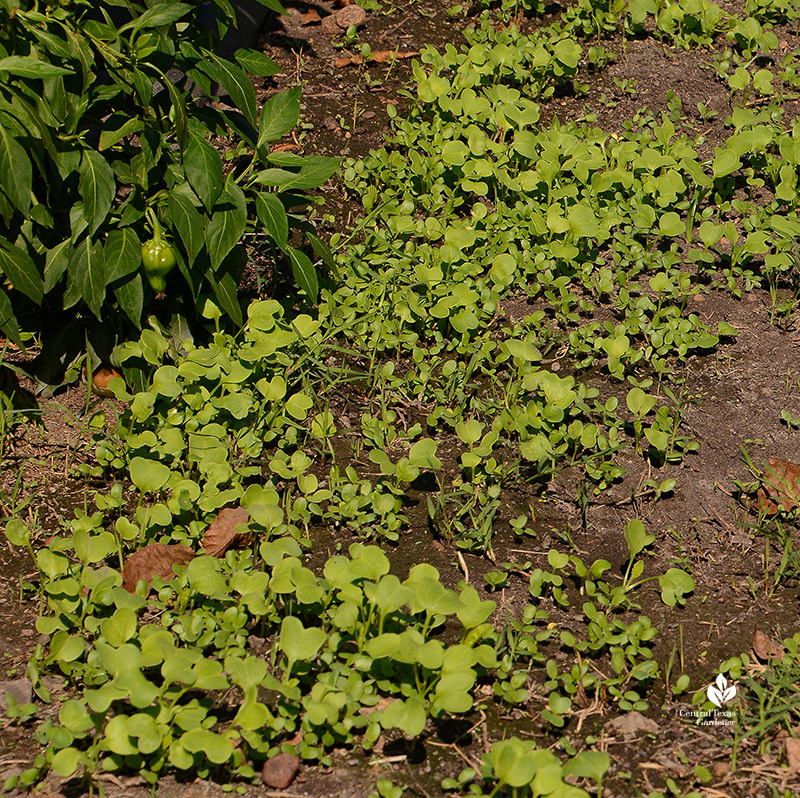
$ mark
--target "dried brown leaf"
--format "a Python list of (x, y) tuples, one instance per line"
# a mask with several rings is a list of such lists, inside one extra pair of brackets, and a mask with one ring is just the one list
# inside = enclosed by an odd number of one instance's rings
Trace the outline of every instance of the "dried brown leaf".
[(753, 651), (760, 660), (765, 661), (774, 658), (781, 658), (785, 652), (784, 647), (759, 630), (755, 628), (753, 640)]
[(203, 547), (206, 553), (212, 556), (220, 556), (227, 550), (237, 537), (236, 527), (241, 524), (246, 524), (250, 518), (249, 512), (244, 508), (238, 507), (223, 508), (207, 529), (203, 541)]
[(311, 9), (305, 13), (301, 14), (299, 17), (300, 24), (304, 26), (311, 24), (320, 22), (322, 18), (316, 10)]
[(634, 711), (610, 720), (604, 725), (609, 729), (615, 732), (621, 732), (624, 736), (633, 735), (639, 733), (658, 733), (660, 726), (653, 720), (646, 717), (637, 711)]
[(134, 592), (136, 585), (141, 578), (150, 583), (155, 576), (170, 580), (174, 575), (173, 565), (186, 565), (194, 556), (194, 552), (187, 546), (180, 544), (171, 544), (151, 543), (131, 555), (126, 559), (123, 570), (123, 587), (130, 592)]
[[(367, 63), (383, 63), (389, 61), (393, 58), (402, 59), (413, 57), (419, 55), (419, 51), (412, 51), (401, 53), (395, 50), (373, 51), (367, 58)], [(360, 65), (365, 62), (361, 55), (356, 55), (337, 59), (334, 63), (334, 67), (339, 68), (350, 65)]]
[(757, 492), (758, 509), (774, 515), (781, 508), (788, 512), (800, 504), (800, 465), (775, 458), (770, 458), (767, 469), (762, 476), (762, 484)]
[(800, 772), (800, 739), (786, 736), (783, 740), (783, 747), (789, 769), (795, 773)]

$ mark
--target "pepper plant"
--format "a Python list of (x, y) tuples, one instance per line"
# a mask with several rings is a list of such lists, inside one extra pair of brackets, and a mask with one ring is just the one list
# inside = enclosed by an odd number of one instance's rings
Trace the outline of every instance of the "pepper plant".
[[(298, 209), (310, 201), (302, 192), (323, 184), (337, 167), (336, 159), (290, 153), (273, 146), (299, 120), (299, 88), (274, 95), (259, 112), (250, 73), (264, 79), (280, 71), (276, 64), (258, 51), (238, 49), (229, 60), (217, 54), (221, 37), (235, 21), (232, 7), (223, 0), (152, 4), (131, 0), (59, 4), (28, 0), (3, 0), (0, 6), (0, 331), (20, 347), (31, 333), (42, 337), (37, 376), (51, 384), (60, 382), (86, 346), (102, 361), (153, 313), (186, 336), (204, 308), (241, 324), (242, 314), (237, 287), (248, 258), (242, 238), (248, 230), (266, 238), (272, 262), (291, 271), (308, 299), (316, 299), (317, 277), (307, 244), (321, 254), (325, 250)], [(277, 0), (260, 0), (275, 11), (283, 10)]]

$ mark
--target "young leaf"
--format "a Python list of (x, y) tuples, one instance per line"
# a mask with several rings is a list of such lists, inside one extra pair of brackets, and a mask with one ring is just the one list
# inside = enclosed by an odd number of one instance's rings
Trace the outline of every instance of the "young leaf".
[(155, 460), (137, 456), (130, 461), (130, 472), (131, 480), (142, 493), (156, 493), (166, 486), (171, 473), (167, 466)]
[(282, 620), (279, 642), (280, 648), (291, 663), (303, 660), (310, 660), (314, 658), (327, 637), (324, 631), (316, 627), (305, 628), (300, 620), (294, 616), (287, 616)]
[(644, 548), (654, 542), (655, 537), (646, 533), (644, 525), (639, 519), (634, 518), (627, 523), (624, 530), (624, 534), (630, 558), (632, 559), (638, 555)]
[(421, 468), (429, 468), (435, 470), (441, 468), (441, 461), (436, 457), (437, 443), (433, 438), (423, 438), (415, 443), (411, 448), (408, 455), (409, 462), (414, 465)]

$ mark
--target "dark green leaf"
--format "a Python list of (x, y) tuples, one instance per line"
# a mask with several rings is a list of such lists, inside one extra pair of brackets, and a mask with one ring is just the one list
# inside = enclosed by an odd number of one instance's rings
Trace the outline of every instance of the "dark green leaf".
[(184, 96), (167, 76), (163, 75), (162, 83), (165, 83), (172, 105), (176, 136), (180, 148), (183, 152), (187, 148), (188, 134), (187, 119)]
[(294, 189), (306, 189), (315, 188), (323, 184), (335, 172), (339, 165), (341, 159), (322, 156), (308, 156), (303, 159), (304, 163), (299, 173), (278, 168), (270, 168), (262, 170), (256, 177), (256, 182), (268, 185), (279, 186), (285, 190)]
[(194, 10), (192, 5), (181, 3), (164, 2), (154, 5), (138, 17), (120, 28), (118, 32), (122, 33), (129, 29), (135, 32), (145, 28), (152, 28), (170, 24), (176, 21), (182, 17), (188, 12)]
[(211, 284), (215, 295), (222, 309), (233, 319), (236, 324), (242, 324), (243, 320), (243, 316), (241, 308), (238, 301), (238, 287), (237, 282), (231, 274), (226, 272), (218, 276), (218, 279), (212, 280)]
[(50, 249), (47, 253), (44, 274), (44, 294), (48, 293), (53, 289), (67, 269), (72, 252), (72, 242), (70, 237), (55, 247)]
[(31, 202), (32, 168), (30, 160), (24, 149), (10, 131), (0, 124), (0, 186), (13, 204), (18, 210), (27, 215)]
[(126, 276), (137, 270), (142, 262), (141, 244), (135, 232), (130, 228), (114, 229), (107, 237), (104, 249), (104, 256), (106, 280), (109, 283)]
[(145, 109), (150, 107), (151, 103), (153, 88), (152, 82), (145, 73), (138, 69), (134, 69), (133, 74), (133, 84), (135, 88), (137, 97), (140, 104)]
[(144, 301), (144, 289), (141, 273), (135, 273), (126, 283), (114, 289), (115, 294), (119, 305), (137, 328), (141, 328), (141, 318)]
[(10, 56), (0, 59), (0, 72), (7, 72), (21, 77), (36, 78), (47, 78), (56, 76), (73, 74), (73, 70), (57, 66), (48, 62), (40, 60), (32, 56)]
[(315, 253), (330, 270), (335, 269), (335, 263), (330, 248), (316, 235), (310, 232), (306, 232), (305, 234)]
[(286, 245), (288, 238), (288, 218), (283, 204), (276, 194), (261, 192), (256, 196), (256, 209), (258, 217), (266, 230), (281, 249)]
[(106, 291), (106, 285), (103, 249), (99, 242), (93, 242), (88, 237), (83, 239), (74, 252), (69, 264), (69, 272), (80, 294), (92, 312), (99, 318)]
[[(203, 219), (186, 191), (182, 191), (180, 186), (169, 194), (169, 213), (173, 227), (176, 229), (185, 248), (190, 261), (194, 261), (204, 243)], [(188, 184), (181, 184), (188, 189)]]
[(223, 189), (223, 181), (222, 162), (220, 156), (212, 146), (193, 131), (189, 131), (184, 166), (185, 173), (189, 183), (203, 204), (207, 211), (211, 212), (213, 206)]
[(289, 259), (294, 276), (300, 286), (312, 302), (316, 302), (318, 295), (318, 279), (316, 270), (311, 261), (305, 253), (291, 247), (286, 247), (284, 251)]
[(13, 311), (12, 303), (4, 289), (0, 286), (0, 330), (16, 345), (24, 351), (25, 347), (21, 339), (19, 327)]
[[(114, 129), (109, 129), (108, 121), (104, 124), (104, 128), (100, 135), (99, 146), (100, 151), (110, 148), (127, 136), (138, 132), (143, 129), (143, 123), (141, 119), (137, 118), (129, 118)], [(117, 123), (121, 122), (121, 119), (116, 119)]]
[(197, 65), (224, 89), (229, 96), (232, 105), (238, 109), (252, 125), (256, 124), (257, 116), (255, 90), (246, 73), (240, 68), (231, 62), (220, 58), (211, 52), (204, 52), (206, 59)]
[(234, 56), (238, 63), (248, 72), (254, 75), (262, 77), (270, 77), (282, 72), (281, 67), (274, 61), (262, 53), (258, 51), (250, 49), (240, 49), (235, 52)]
[(89, 234), (93, 233), (105, 219), (111, 207), (116, 191), (116, 184), (113, 172), (104, 157), (94, 150), (84, 149), (79, 168), (79, 190), (84, 202), (84, 211), (89, 227)]
[(258, 147), (275, 140), (282, 136), (296, 125), (300, 115), (300, 98), (301, 92), (300, 88), (294, 88), (276, 95), (267, 100), (263, 105), (259, 119), (259, 132)]
[(224, 191), (216, 205), (218, 209), (214, 213), (205, 231), (206, 244), (212, 265), (215, 269), (219, 268), (225, 258), (244, 233), (247, 215), (244, 195), (242, 191), (230, 177)]
[(278, 0), (258, 0), (261, 4), (278, 14), (285, 14), (286, 10)]
[(3, 238), (0, 238), (0, 269), (16, 289), (38, 304), (42, 301), (44, 293), (44, 282), (33, 261), (27, 254)]

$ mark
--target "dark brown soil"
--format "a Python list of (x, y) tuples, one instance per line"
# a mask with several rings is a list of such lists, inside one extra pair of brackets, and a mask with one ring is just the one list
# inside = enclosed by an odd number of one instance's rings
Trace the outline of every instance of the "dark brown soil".
[[(753, 479), (742, 461), (742, 448), (759, 468), (770, 456), (800, 462), (800, 433), (780, 422), (781, 410), (800, 417), (800, 337), (770, 324), (768, 295), (758, 291), (740, 302), (712, 292), (693, 308), (705, 322), (729, 321), (740, 334), (706, 358), (691, 357), (682, 368), (687, 397), (685, 432), (701, 446), (679, 466), (652, 467), (630, 457), (626, 479), (590, 503), (584, 520), (576, 503), (576, 474), (564, 471), (535, 499), (537, 537), (523, 542), (501, 534), (495, 548), (496, 561), (544, 563), (552, 543), (570, 540), (584, 561), (608, 558), (618, 575), (627, 557), (621, 528), (634, 515), (643, 519), (656, 539), (645, 573), (661, 573), (673, 564), (692, 572), (698, 586), (682, 610), (662, 605), (655, 582), (641, 593), (642, 610), (660, 630), (655, 654), (662, 670), (673, 651), (677, 651), (695, 690), (707, 683), (720, 663), (751, 648), (755, 628), (779, 639), (798, 632), (798, 581), (793, 577), (772, 588), (779, 549), (754, 527), (756, 516), (737, 496), (735, 482)], [(303, 87), (303, 124), (292, 142), (302, 151), (357, 157), (380, 145), (388, 126), (386, 104), (404, 105), (402, 90), (410, 74), (411, 58), (388, 64), (335, 66), (336, 59), (357, 55), (363, 42), (374, 50), (418, 51), (427, 44), (457, 43), (470, 18), (449, 15), (444, 3), (398, 1), (387, 14), (370, 12), (355, 44), (343, 45), (344, 32), (327, 33), (321, 20), (335, 11), (333, 3), (290, 3), (288, 16), (269, 20), (261, 48), (285, 68), (284, 74), (259, 86), (262, 98), (299, 82)], [(750, 746), (741, 750), (738, 769), (732, 774), (724, 730), (694, 727), (680, 719), (677, 709), (688, 704), (668, 699), (662, 686), (647, 698), (660, 731), (632, 742), (604, 727), (610, 707), (602, 702), (566, 735), (577, 745), (589, 730), (613, 760), (603, 794), (608, 798), (643, 795), (675, 778), (683, 794), (693, 786), (708, 796), (764, 796), (798, 794), (800, 780), (781, 768), (777, 745), (765, 754)], [(566, 119), (593, 116), (596, 124), (614, 133), (642, 107), (656, 114), (666, 107), (670, 89), (683, 101), (683, 128), (692, 135), (703, 134), (709, 147), (720, 142), (729, 92), (704, 66), (709, 52), (672, 52), (651, 38), (607, 45), (620, 56), (600, 75), (582, 75), (589, 88), (587, 94), (557, 98), (545, 111)], [(440, 780), (479, 760), (489, 742), (511, 733), (539, 737), (540, 698), (535, 691), (529, 705), (499, 718), (488, 700), (458, 728), (439, 728), (410, 750), (401, 740), (387, 740), (381, 753), (368, 758), (359, 750), (335, 752), (333, 768), (305, 767), (286, 793), (270, 793), (263, 787), (248, 787), (247, 795), (365, 798), (381, 776), (408, 786), (407, 796), (441, 796)], [(15, 432), (4, 453), (0, 481), (4, 514), (27, 501), (23, 513), (35, 513), (49, 535), (85, 501), (87, 482), (71, 473), (90, 437), (84, 422), (85, 385), (42, 404), (43, 427), (32, 424)], [(32, 562), (11, 547), (0, 544), (0, 680), (20, 677), (37, 636), (33, 602), (19, 602), (20, 583), (32, 570)], [(448, 541), (433, 540), (427, 518), (423, 485), (407, 509), (413, 527), (389, 553), (401, 579), (411, 565), (424, 559), (435, 565), (450, 586), (464, 578), (485, 591), (484, 575), (496, 566), (484, 557), (458, 553)], [(33, 754), (31, 733), (0, 720), (0, 779), (29, 763)], [(220, 786), (209, 782), (181, 783), (169, 778), (157, 787), (158, 796), (192, 798), (223, 795)], [(506, 588), (490, 596), (498, 602), (498, 618), (516, 613), (527, 601), (526, 579), (512, 575)], [(647, 496), (630, 499), (645, 479), (677, 478), (674, 496), (655, 502)], [(144, 798), (149, 792), (138, 779), (105, 781), (107, 795)], [(326, 196), (326, 209), (346, 226), (358, 210), (345, 202), (334, 185)], [(316, 550), (323, 553), (351, 540), (320, 531)], [(53, 797), (80, 791), (50, 776), (43, 793)], [(694, 783), (693, 767), (701, 763), (714, 775), (707, 792)], [(778, 38), (793, 50), (798, 41), (786, 30)], [(635, 94), (624, 91), (616, 81), (636, 80)], [(702, 102), (717, 116), (703, 120), (696, 103)], [(314, 9), (321, 21), (301, 16)]]

